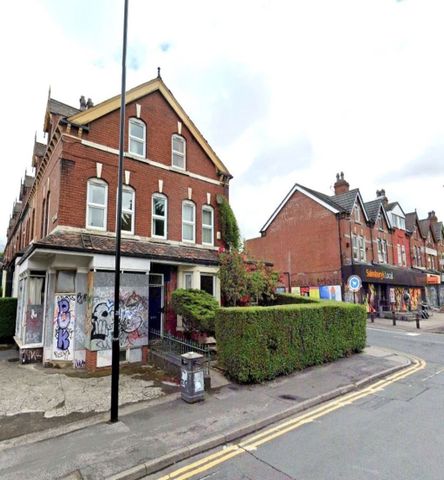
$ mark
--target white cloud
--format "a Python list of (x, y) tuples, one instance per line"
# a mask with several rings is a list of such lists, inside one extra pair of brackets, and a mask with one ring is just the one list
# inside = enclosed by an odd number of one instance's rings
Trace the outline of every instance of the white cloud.
[[(424, 216), (432, 208), (444, 219), (442, 206), (444, 161), (439, 154), (443, 136), (444, 85), (444, 31), (441, 25), (444, 8), (441, 0), (409, 0), (269, 1), (183, 2), (172, 0), (154, 3), (141, 0), (130, 0), (127, 84), (129, 88), (156, 76), (156, 66), (161, 66), (165, 82), (234, 175), (230, 196), (244, 236), (255, 236), (294, 182), (328, 193), (338, 171), (343, 170), (352, 187), (360, 187), (366, 200), (373, 199), (377, 188), (385, 188), (390, 200), (399, 200), (407, 212), (416, 208)], [(122, 36), (122, 1), (106, 0), (69, 2), (28, 0), (24, 2), (4, 2), (1, 18), (8, 20), (0, 31), (0, 41), (9, 47), (1, 49), (0, 60), (7, 68), (3, 80), (1, 128), (4, 160), (8, 172), (0, 178), (3, 209), (0, 218), (0, 232), (4, 232), (25, 168), (30, 168), (34, 131), (40, 136), (49, 84), (54, 98), (76, 106), (81, 93), (97, 102), (120, 92), (120, 56)], [(422, 168), (436, 165), (433, 174), (419, 174)], [(256, 173), (254, 183), (246, 174)], [(274, 163), (267, 172), (267, 161)]]

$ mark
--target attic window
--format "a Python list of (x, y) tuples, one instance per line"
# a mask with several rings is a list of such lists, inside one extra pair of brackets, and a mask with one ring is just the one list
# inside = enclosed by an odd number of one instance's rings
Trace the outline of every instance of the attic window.
[(179, 169), (184, 170), (186, 169), (186, 143), (184, 138), (176, 134), (172, 135), (172, 166)]
[(146, 126), (142, 121), (132, 117), (129, 121), (129, 145), (128, 147), (129, 153), (136, 155), (140, 157), (145, 157), (146, 145)]
[(354, 216), (355, 222), (361, 223), (360, 222), (360, 210), (358, 205), (355, 205), (354, 210)]

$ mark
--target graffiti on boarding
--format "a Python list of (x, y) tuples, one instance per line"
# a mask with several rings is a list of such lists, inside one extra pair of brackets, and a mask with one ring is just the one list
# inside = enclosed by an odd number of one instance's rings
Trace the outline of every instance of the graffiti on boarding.
[(64, 360), (73, 360), (73, 335), (75, 319), (75, 313), (76, 295), (55, 295), (54, 322), (53, 355), (53, 359)]
[[(134, 346), (138, 346), (146, 344), (148, 339), (148, 304), (146, 296), (143, 296), (143, 292), (138, 292), (134, 289), (122, 290), (120, 297), (120, 321), (119, 338), (121, 347)], [(103, 298), (110, 293), (107, 289), (103, 288), (103, 290), (98, 288), (94, 299), (91, 323), (91, 350), (104, 350), (112, 348), (112, 341), (114, 318), (114, 302), (108, 298)]]

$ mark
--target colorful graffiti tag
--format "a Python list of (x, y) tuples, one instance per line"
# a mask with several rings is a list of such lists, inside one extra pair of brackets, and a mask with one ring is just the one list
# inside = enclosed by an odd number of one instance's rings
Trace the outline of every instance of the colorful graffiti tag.
[[(136, 346), (146, 345), (148, 340), (148, 304), (146, 294), (144, 297), (143, 292), (137, 292), (133, 289), (121, 292), (120, 299), (120, 320), (119, 339), (121, 347)], [(96, 295), (92, 313), (91, 346), (91, 350), (102, 350), (111, 349), (112, 345), (112, 341), (114, 317), (114, 303), (112, 300), (103, 298), (103, 295)], [(104, 289), (104, 292), (97, 293), (110, 293)]]
[(53, 355), (53, 359), (64, 360), (73, 360), (73, 335), (75, 319), (75, 307), (76, 299), (75, 295), (55, 295), (54, 322)]

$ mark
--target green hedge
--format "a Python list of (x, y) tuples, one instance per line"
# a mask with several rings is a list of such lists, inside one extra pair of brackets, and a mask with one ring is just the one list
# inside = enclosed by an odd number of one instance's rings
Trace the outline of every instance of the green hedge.
[(309, 297), (292, 294), (286, 293), (276, 294), (276, 299), (274, 303), (277, 305), (294, 304), (318, 304), (320, 301)]
[(10, 339), (14, 336), (15, 330), (15, 326), (17, 306), (17, 298), (0, 298), (0, 339)]
[(216, 317), (216, 333), (219, 361), (229, 376), (240, 383), (256, 383), (272, 379), (279, 375), (337, 359), (362, 350), (366, 343), (366, 312), (364, 306), (337, 302), (323, 301), (310, 305), (283, 305), (268, 307), (237, 307), (220, 309)]

